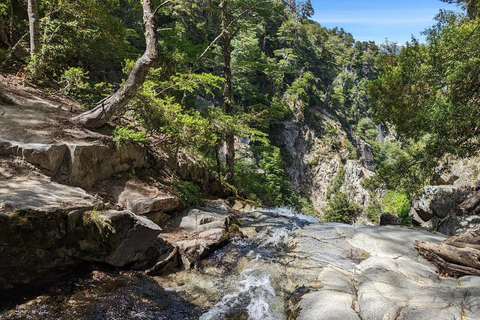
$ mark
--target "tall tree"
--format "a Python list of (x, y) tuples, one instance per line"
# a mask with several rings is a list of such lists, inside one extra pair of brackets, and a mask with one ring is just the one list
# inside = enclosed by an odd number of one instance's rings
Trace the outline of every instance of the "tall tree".
[(36, 0), (28, 0), (27, 8), (29, 24), (30, 44), (30, 54), (33, 61), (32, 66), (32, 72), (35, 76), (39, 75), (40, 71), (38, 67), (38, 63), (35, 62), (39, 49), (39, 44), (40, 30), (38, 6)]
[(171, 2), (171, 0), (165, 1), (155, 9), (151, 0), (142, 0), (143, 16), (145, 31), (146, 49), (142, 56), (138, 59), (124, 84), (113, 94), (106, 99), (102, 101), (93, 109), (73, 118), (72, 122), (88, 128), (97, 128), (102, 126), (107, 123), (110, 118), (124, 108), (136, 94), (138, 90), (144, 82), (149, 71), (156, 61), (158, 57), (158, 45), (157, 26), (158, 22), (156, 16), (157, 11), (163, 6)]
[[(232, 48), (231, 44), (232, 40), (232, 36), (229, 29), (229, 23), (230, 25), (227, 0), (221, 0), (220, 7), (221, 11), (223, 42), (223, 74), (225, 81), (223, 95), (223, 104), (224, 112), (228, 115), (233, 115), (233, 89), (231, 59)], [(235, 138), (233, 133), (228, 133), (226, 136), (226, 150), (227, 148), (226, 156), (227, 180), (230, 184), (234, 182), (235, 143)]]

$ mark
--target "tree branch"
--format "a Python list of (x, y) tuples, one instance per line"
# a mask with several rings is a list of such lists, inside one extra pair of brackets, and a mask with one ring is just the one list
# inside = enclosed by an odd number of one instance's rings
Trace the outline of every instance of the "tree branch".
[[(253, 6), (250, 7), (246, 9), (240, 13), (234, 18), (230, 22), (227, 26), (226, 30), (227, 29), (228, 29), (243, 16), (257, 7), (261, 4), (267, 3), (272, 1), (265, 1), (263, 2), (259, 2)], [(197, 61), (202, 59), (219, 39), (223, 37), (224, 32), (222, 29), (222, 31), (207, 47), (197, 59)], [(238, 29), (236, 33), (239, 31)]]
[(172, 0), (168, 0), (162, 3), (153, 11), (153, 15), (154, 15), (164, 6), (172, 2)]

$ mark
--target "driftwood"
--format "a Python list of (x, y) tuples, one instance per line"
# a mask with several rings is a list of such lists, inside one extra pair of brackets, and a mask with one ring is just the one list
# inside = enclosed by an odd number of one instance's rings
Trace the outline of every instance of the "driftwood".
[(441, 243), (423, 242), (415, 241), (414, 245), (422, 256), (436, 265), (442, 273), (454, 276), (458, 276), (473, 275), (480, 276), (480, 227), (477, 227), (459, 236), (453, 237)]
[(472, 213), (479, 205), (480, 203), (480, 191), (477, 191), (477, 192), (468, 198), (462, 203), (459, 206), (460, 211), (465, 215)]

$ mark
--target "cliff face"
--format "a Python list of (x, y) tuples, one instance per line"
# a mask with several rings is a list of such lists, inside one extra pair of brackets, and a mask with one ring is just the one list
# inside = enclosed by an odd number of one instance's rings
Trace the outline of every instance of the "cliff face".
[(349, 202), (358, 204), (365, 209), (371, 202), (371, 195), (362, 185), (362, 179), (372, 177), (375, 173), (375, 167), (371, 146), (359, 139), (346, 129), (326, 111), (317, 109), (313, 111), (313, 123), (308, 124), (293, 120), (284, 122), (281, 137), (281, 145), (291, 157), (288, 169), (289, 177), (294, 191), (310, 198), (314, 207), (320, 215), (328, 204), (330, 196), (336, 192), (342, 192), (347, 194)]

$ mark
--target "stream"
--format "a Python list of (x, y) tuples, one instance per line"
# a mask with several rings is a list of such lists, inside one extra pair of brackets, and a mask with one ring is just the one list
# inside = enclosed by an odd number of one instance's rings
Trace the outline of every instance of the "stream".
[(281, 264), (281, 259), (289, 249), (289, 238), (294, 230), (318, 221), (314, 218), (295, 214), (288, 209), (275, 209), (247, 214), (241, 219), (242, 231), (246, 237), (233, 239), (229, 244), (198, 264), (197, 269), (181, 271), (162, 277), (147, 277), (140, 272), (97, 269), (85, 270), (81, 275), (58, 283), (42, 292), (36, 293), (19, 301), (13, 301), (5, 307), (4, 313), (0, 313), (1, 319), (170, 319), (199, 319), (203, 320), (226, 319), (286, 319), (287, 307), (285, 300), (289, 292), (285, 292), (285, 281)]
[(433, 266), (418, 255), (412, 244), (413, 240), (430, 241), (442, 241), (445, 237), (417, 229), (398, 227), (353, 226), (335, 223), (321, 224), (314, 218), (294, 213), (287, 209), (279, 208), (242, 214), (240, 218), (241, 230), (245, 237), (232, 239), (230, 243), (199, 262), (194, 269), (181, 271), (160, 277), (148, 277), (141, 272), (110, 270), (93, 268), (74, 278), (68, 279), (31, 296), (4, 305), (4, 311), (0, 311), (0, 319), (132, 319), (269, 320), (296, 319), (300, 320), (359, 319), (480, 319), (480, 277), (465, 277), (458, 279), (439, 276)]

